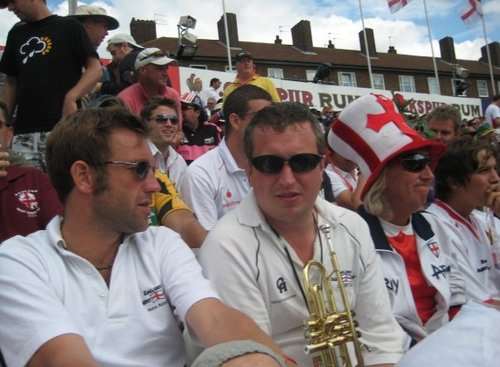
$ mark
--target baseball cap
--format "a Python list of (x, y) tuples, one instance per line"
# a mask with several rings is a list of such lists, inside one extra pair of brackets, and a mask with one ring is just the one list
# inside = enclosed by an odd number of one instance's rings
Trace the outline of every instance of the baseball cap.
[(134, 48), (142, 48), (141, 46), (137, 44), (135, 40), (131, 35), (124, 33), (119, 33), (114, 35), (110, 38), (109, 39), (107, 43), (108, 45), (117, 44), (127, 43)]
[(101, 19), (106, 21), (108, 30), (113, 30), (119, 28), (119, 22), (114, 18), (108, 15), (107, 14), (105, 9), (101, 7), (89, 5), (82, 5), (77, 7), (75, 14), (69, 16), (82, 21), (86, 19), (91, 18)]
[(175, 61), (174, 59), (168, 57), (158, 48), (146, 48), (140, 52), (137, 56), (135, 63), (135, 68), (136, 70), (146, 65), (151, 64), (162, 66), (166, 65)]
[(244, 58), (248, 58), (253, 60), (253, 56), (247, 51), (240, 51), (235, 57), (235, 62), (239, 62), (240, 61)]

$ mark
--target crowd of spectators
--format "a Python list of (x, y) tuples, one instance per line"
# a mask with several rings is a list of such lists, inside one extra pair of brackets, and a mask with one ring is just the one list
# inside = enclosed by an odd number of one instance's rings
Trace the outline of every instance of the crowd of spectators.
[[(143, 48), (127, 33), (114, 34), (106, 43), (113, 62), (101, 67), (96, 50), (110, 30), (118, 28), (119, 22), (102, 8), (83, 4), (72, 17), (52, 15), (45, 0), (0, 0), (0, 7), (14, 12), (21, 21), (10, 30), (0, 64), (6, 83), (0, 89), (0, 366), (55, 366), (183, 366), (205, 349), (193, 366), (330, 366), (331, 340), (318, 348), (311, 330), (304, 335), (304, 320), (310, 328), (327, 313), (353, 314), (359, 334), (350, 330), (354, 349), (344, 350), (355, 363), (376, 366), (454, 365), (494, 366), (500, 357), (500, 334), (487, 326), (500, 318), (500, 181), (497, 162), (500, 158), (500, 96), (495, 96), (483, 116), (464, 121), (455, 106), (441, 105), (424, 116), (410, 115), (399, 99), (373, 94), (362, 96), (339, 111), (324, 105), (321, 110), (281, 100), (271, 80), (256, 73), (253, 56), (245, 50), (235, 55), (236, 78), (223, 89), (217, 77), (204, 90), (193, 74), (190, 91), (182, 95), (172, 87), (166, 70), (176, 61), (157, 48)], [(322, 274), (328, 297), (348, 299), (338, 311), (328, 302), (319, 306), (312, 283)], [(466, 354), (458, 365), (454, 352), (435, 357), (435, 344)], [(322, 350), (319, 354), (305, 354), (304, 345)], [(483, 333), (492, 340), (484, 354)], [(485, 327), (468, 329), (472, 318)], [(322, 270), (309, 279), (309, 272), (320, 264)]]

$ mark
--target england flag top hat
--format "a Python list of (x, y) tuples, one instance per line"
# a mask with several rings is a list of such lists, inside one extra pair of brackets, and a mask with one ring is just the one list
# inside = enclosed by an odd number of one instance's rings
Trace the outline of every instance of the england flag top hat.
[(445, 145), (438, 142), (426, 139), (408, 125), (392, 100), (382, 95), (369, 94), (359, 98), (348, 105), (340, 114), (328, 133), (328, 144), (335, 152), (357, 164), (362, 174), (367, 180), (362, 193), (362, 198), (366, 194), (385, 166), (393, 159), (404, 153), (424, 149), (428, 151), (432, 160), (431, 167), (434, 168), (445, 149)]

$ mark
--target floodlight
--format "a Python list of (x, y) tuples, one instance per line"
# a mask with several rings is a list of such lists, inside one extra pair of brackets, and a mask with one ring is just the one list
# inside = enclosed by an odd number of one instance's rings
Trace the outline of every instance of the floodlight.
[(179, 21), (178, 24), (180, 26), (185, 28), (189, 28), (194, 29), (196, 25), (196, 20), (195, 18), (188, 15), (186, 16), (181, 16)]

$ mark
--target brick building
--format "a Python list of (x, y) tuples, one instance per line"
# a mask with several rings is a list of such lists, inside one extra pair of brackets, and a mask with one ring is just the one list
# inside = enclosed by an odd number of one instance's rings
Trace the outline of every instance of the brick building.
[[(278, 36), (273, 43), (263, 43), (239, 41), (236, 14), (227, 13), (231, 50), (232, 56), (242, 50), (248, 51), (254, 56), (257, 72), (261, 75), (290, 80), (303, 81), (311, 81), (319, 65), (323, 63), (333, 63), (333, 69), (326, 81), (338, 85), (370, 88), (370, 84), (362, 30), (359, 32), (360, 50), (336, 49), (331, 42), (327, 47), (314, 47), (312, 37), (310, 22), (303, 19), (291, 28), (293, 44), (289, 45), (282, 43)], [(420, 93), (432, 93), (436, 91), (433, 63), (431, 57), (398, 54), (396, 49), (391, 46), (387, 52), (380, 52), (376, 47), (373, 29), (366, 28), (375, 88)], [(469, 85), (466, 96), (486, 98), (493, 96), (485, 47), (482, 47), (482, 56), (480, 60), (457, 60), (455, 56), (454, 43), (452, 37), (446, 37), (440, 40), (441, 58), (436, 58), (442, 95), (455, 96), (455, 80), (460, 78), (456, 70), (466, 69), (468, 73), (467, 81)], [(193, 57), (179, 59), (179, 65), (221, 71), (228, 70), (223, 20), (222, 16), (217, 24), (219, 37), (217, 40), (197, 39), (197, 51)], [(134, 37), (148, 47), (157, 47), (175, 56), (178, 49), (178, 39), (173, 37), (164, 37), (156, 38), (156, 31), (149, 21), (131, 20), (131, 32)], [(491, 53), (497, 93), (500, 89), (500, 45), (497, 41), (489, 44)]]

